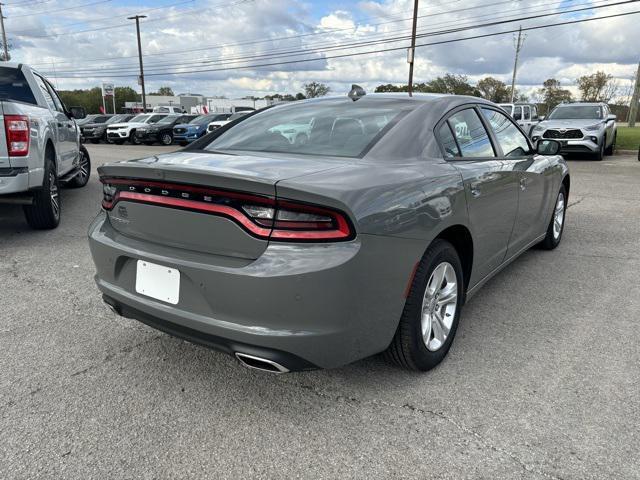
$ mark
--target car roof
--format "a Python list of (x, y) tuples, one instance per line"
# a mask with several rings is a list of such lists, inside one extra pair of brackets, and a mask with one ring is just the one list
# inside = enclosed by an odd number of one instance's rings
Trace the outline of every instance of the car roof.
[(572, 102), (570, 103), (564, 103), (557, 105), (557, 107), (561, 107), (580, 106), (601, 106), (605, 104), (602, 102)]

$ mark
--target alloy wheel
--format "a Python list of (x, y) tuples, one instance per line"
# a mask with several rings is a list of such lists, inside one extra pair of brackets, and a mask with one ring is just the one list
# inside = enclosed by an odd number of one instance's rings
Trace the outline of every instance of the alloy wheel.
[(560, 192), (557, 199), (556, 205), (554, 210), (553, 231), (554, 240), (558, 240), (562, 231), (565, 213), (565, 204), (564, 193)]
[(457, 309), (458, 283), (455, 271), (452, 265), (447, 262), (441, 262), (433, 271), (429, 278), (422, 303), (421, 316), (421, 325), (423, 341), (428, 350), (437, 352), (445, 343), (451, 330)]
[(169, 145), (172, 143), (173, 139), (171, 135), (172, 134), (166, 133), (164, 134), (163, 134), (161, 138), (161, 142), (165, 145)]
[(80, 183), (85, 183), (86, 178), (89, 176), (89, 163), (86, 156), (81, 149), (80, 153), (79, 168), (79, 172), (76, 177), (80, 180)]
[(60, 213), (59, 194), (56, 176), (53, 172), (49, 172), (49, 191), (51, 200), (51, 204), (53, 212), (55, 218), (59, 218)]

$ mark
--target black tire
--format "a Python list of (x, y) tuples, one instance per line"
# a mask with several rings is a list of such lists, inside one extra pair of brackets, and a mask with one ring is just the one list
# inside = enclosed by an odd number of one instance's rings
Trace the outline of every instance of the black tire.
[(165, 132), (161, 134), (160, 139), (160, 143), (163, 145), (168, 146), (172, 144), (173, 142), (173, 137), (172, 133), (168, 132)]
[(133, 130), (130, 132), (129, 141), (132, 145), (140, 145), (141, 143), (141, 142), (137, 137), (135, 134), (135, 130)]
[(55, 154), (52, 148), (48, 148), (46, 152), (44, 172), (44, 178), (42, 188), (33, 193), (33, 204), (24, 206), (24, 212), (27, 223), (34, 229), (53, 229), (57, 227), (60, 221), (61, 207), (57, 174), (53, 158)]
[[(554, 204), (554, 208), (550, 222), (544, 240), (537, 245), (541, 248), (548, 250), (554, 250), (561, 242), (566, 219), (567, 197), (565, 186), (562, 185)], [(558, 200), (562, 194), (563, 199), (563, 206), (562, 219), (558, 235), (554, 234), (554, 226), (556, 218), (556, 211), (558, 207)]]
[(605, 149), (604, 154), (608, 156), (614, 155), (613, 154), (614, 152), (617, 139), (617, 131), (614, 135), (613, 141), (611, 145)]
[[(443, 360), (452, 344), (458, 325), (464, 297), (464, 281), (462, 266), (457, 251), (449, 242), (438, 239), (433, 242), (424, 255), (415, 271), (414, 277), (396, 333), (384, 355), (387, 360), (406, 369), (421, 371), (426, 371), (435, 367)], [(444, 263), (449, 264), (455, 273), (457, 293), (455, 304), (455, 313), (446, 339), (437, 350), (433, 351), (427, 348), (422, 332), (422, 315), (425, 293), (433, 271)]]
[(78, 167), (80, 171), (76, 176), (67, 183), (67, 186), (74, 188), (81, 188), (87, 185), (90, 177), (91, 171), (91, 162), (89, 154), (86, 148), (82, 144), (80, 147), (80, 152), (81, 157), (79, 161)]
[(594, 159), (597, 161), (602, 161), (604, 156), (604, 146), (606, 143), (606, 137), (604, 137), (602, 143), (599, 148), (598, 153), (597, 151), (594, 155)]

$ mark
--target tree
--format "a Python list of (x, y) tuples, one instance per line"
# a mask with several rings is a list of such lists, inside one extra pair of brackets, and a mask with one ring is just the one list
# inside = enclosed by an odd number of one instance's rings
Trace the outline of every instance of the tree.
[(465, 95), (480, 96), (480, 93), (478, 89), (470, 84), (466, 75), (445, 74), (445, 76), (437, 78), (426, 83), (418, 84), (415, 87), (415, 91), (429, 93), (440, 93), (460, 95)]
[(617, 93), (618, 89), (618, 85), (613, 76), (602, 71), (598, 71), (590, 75), (582, 76), (576, 80), (578, 88), (580, 91), (581, 97), (583, 101), (592, 102), (604, 102), (608, 103)]
[(174, 93), (171, 87), (163, 86), (164, 87), (160, 87), (160, 88), (157, 92), (151, 93), (148, 95), (167, 96), (174, 96)]
[[(102, 95), (100, 86), (87, 90), (59, 91), (60, 96), (65, 105), (70, 106), (83, 106), (88, 113), (98, 113), (102, 104)], [(115, 87), (116, 112), (121, 112), (125, 105), (125, 102), (140, 102), (140, 95), (130, 87)], [(107, 111), (110, 111), (110, 101), (106, 101)]]
[(314, 81), (303, 85), (304, 90), (307, 98), (314, 98), (323, 96), (327, 95), (330, 91), (330, 87), (322, 83), (316, 82)]
[(487, 77), (482, 79), (478, 82), (477, 87), (482, 97), (496, 103), (504, 103), (510, 101), (510, 92), (511, 88), (507, 87), (505, 83), (493, 77)]
[(383, 84), (385, 85), (380, 85), (375, 88), (375, 93), (401, 92), (407, 92), (408, 90), (408, 86), (406, 85), (399, 85), (399, 86), (391, 84)]
[(304, 100), (306, 98), (304, 94), (300, 92), (298, 92), (295, 96), (295, 100)]
[(539, 92), (543, 99), (543, 103), (546, 107), (546, 114), (550, 113), (552, 109), (560, 103), (573, 101), (571, 91), (561, 88), (561, 83), (556, 79), (551, 78), (544, 81), (543, 83), (543, 87)]

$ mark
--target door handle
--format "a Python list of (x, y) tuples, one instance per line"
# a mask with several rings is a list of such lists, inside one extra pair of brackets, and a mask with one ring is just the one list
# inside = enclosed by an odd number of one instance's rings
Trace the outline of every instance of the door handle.
[(470, 193), (471, 191), (472, 196), (477, 198), (478, 197), (481, 195), (481, 192), (479, 188), (475, 186), (471, 186)]

